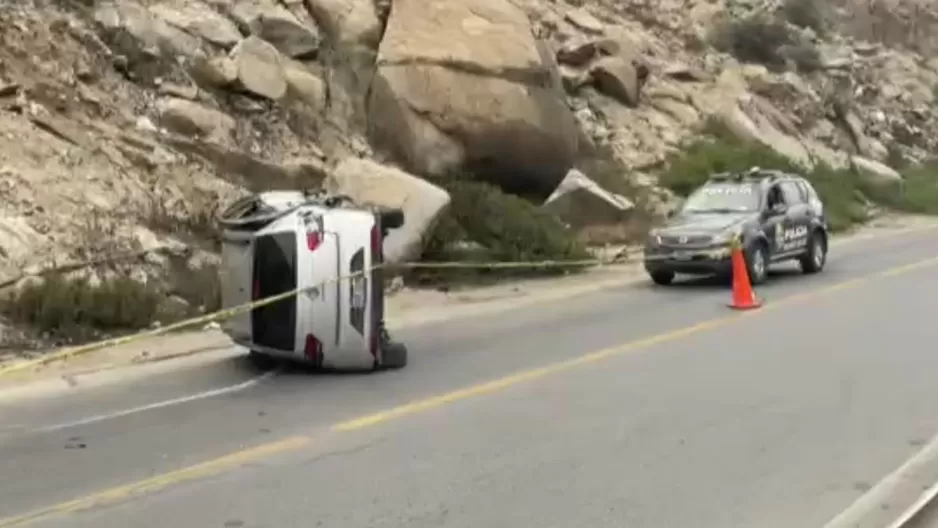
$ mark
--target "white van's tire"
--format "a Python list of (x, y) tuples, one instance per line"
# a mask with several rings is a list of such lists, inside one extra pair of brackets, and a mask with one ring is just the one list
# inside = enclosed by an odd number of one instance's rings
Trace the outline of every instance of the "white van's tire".
[(408, 360), (408, 349), (404, 344), (396, 342), (388, 342), (382, 346), (382, 356), (381, 369), (385, 370), (394, 369), (400, 369), (406, 367)]

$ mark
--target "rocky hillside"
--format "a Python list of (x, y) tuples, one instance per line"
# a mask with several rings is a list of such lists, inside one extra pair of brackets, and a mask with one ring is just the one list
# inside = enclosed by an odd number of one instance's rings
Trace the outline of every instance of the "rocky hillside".
[[(0, 276), (11, 276), (41, 263), (166, 247), (173, 262), (191, 269), (211, 261), (211, 245), (204, 245), (217, 206), (248, 190), (328, 186), (364, 200), (405, 206), (410, 222), (396, 240), (399, 258), (419, 258), (427, 233), (451, 201), (440, 188), (465, 175), (544, 206), (541, 211), (581, 230), (627, 226), (638, 218), (633, 208), (654, 214), (674, 197), (658, 180), (671, 158), (716, 123), (739, 141), (759, 143), (799, 165), (849, 169), (876, 186), (898, 181), (905, 166), (925, 163), (938, 147), (938, 6), (927, 0), (459, 0), (26, 0), (0, 3), (0, 129)], [(170, 264), (168, 254), (148, 256), (141, 270), (163, 269)]]

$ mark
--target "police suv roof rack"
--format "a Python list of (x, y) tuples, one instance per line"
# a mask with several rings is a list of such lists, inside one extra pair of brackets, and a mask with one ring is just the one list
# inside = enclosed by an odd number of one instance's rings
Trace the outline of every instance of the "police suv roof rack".
[(709, 175), (708, 180), (718, 182), (726, 181), (733, 178), (733, 174), (729, 172), (721, 172), (719, 173), (714, 173)]

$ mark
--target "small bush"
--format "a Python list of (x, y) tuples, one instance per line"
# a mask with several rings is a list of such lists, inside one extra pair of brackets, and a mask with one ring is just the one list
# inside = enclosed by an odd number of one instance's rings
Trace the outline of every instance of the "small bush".
[(685, 196), (704, 183), (711, 174), (726, 171), (742, 171), (756, 166), (766, 169), (776, 169), (794, 172), (804, 175), (815, 187), (824, 202), (832, 230), (839, 231), (866, 220), (866, 210), (860, 198), (866, 189), (856, 174), (849, 170), (836, 170), (820, 162), (810, 171), (764, 145), (740, 140), (718, 125), (710, 123), (705, 136), (694, 141), (668, 158), (665, 167), (659, 175), (659, 182), (681, 196)]
[(826, 34), (828, 27), (828, 23), (824, 12), (822, 8), (822, 0), (786, 0), (782, 7), (782, 14), (787, 21), (796, 26), (813, 30), (819, 36)]
[(924, 165), (908, 167), (902, 171), (903, 179), (903, 185), (895, 192), (882, 189), (870, 189), (871, 197), (879, 203), (899, 211), (917, 214), (938, 214), (938, 164), (924, 164)]
[(469, 240), (488, 248), (490, 257), (499, 261), (570, 260), (587, 259), (589, 254), (576, 240), (573, 234), (557, 219), (524, 199), (504, 193), (496, 187), (487, 183), (456, 180), (445, 185), (453, 200), (447, 214), (449, 218), (440, 225), (449, 224), (448, 229), (457, 229)]
[(787, 64), (785, 58), (780, 51), (785, 47), (795, 43), (792, 34), (784, 24), (766, 14), (750, 15), (744, 19), (727, 20), (718, 25), (712, 43), (720, 50), (731, 54), (738, 59), (745, 62), (762, 64), (773, 70), (783, 70)]
[(192, 238), (202, 241), (216, 241), (218, 236), (217, 215), (221, 206), (217, 197), (205, 195), (204, 193), (195, 193), (189, 196), (189, 202), (182, 204), (178, 204), (174, 207), (155, 194), (150, 196), (143, 212), (143, 219), (145, 224), (156, 231), (184, 238)]
[(791, 62), (798, 70), (807, 73), (817, 71), (822, 65), (820, 54), (815, 46), (790, 30), (784, 21), (772, 16), (760, 13), (740, 19), (725, 20), (716, 26), (715, 33), (711, 36), (712, 44), (718, 49), (732, 55), (742, 62), (761, 64), (773, 71), (784, 71)]
[[(581, 260), (590, 258), (589, 254), (573, 233), (556, 218), (527, 200), (505, 193), (491, 184), (458, 178), (438, 183), (450, 193), (452, 200), (451, 205), (430, 235), (423, 256), (424, 261), (493, 261), (506, 262), (560, 260)], [(522, 276), (548, 274), (570, 271), (571, 267), (566, 268), (534, 269), (530, 268), (490, 270), (445, 270), (418, 273), (420, 280), (446, 279), (451, 280), (477, 280), (486, 277)]]
[(218, 265), (206, 264), (194, 267), (190, 266), (187, 262), (173, 262), (170, 271), (171, 292), (184, 300), (190, 305), (191, 309), (187, 315), (193, 315), (214, 312), (221, 309), (222, 301), (220, 274)]
[(113, 332), (130, 331), (148, 327), (158, 318), (160, 305), (165, 297), (155, 289), (127, 277), (118, 277), (95, 284), (86, 279), (67, 278), (61, 275), (51, 275), (43, 280), (27, 284), (4, 300), (0, 308), (8, 318), (56, 337), (74, 340), (83, 340), (93, 337), (99, 332)]

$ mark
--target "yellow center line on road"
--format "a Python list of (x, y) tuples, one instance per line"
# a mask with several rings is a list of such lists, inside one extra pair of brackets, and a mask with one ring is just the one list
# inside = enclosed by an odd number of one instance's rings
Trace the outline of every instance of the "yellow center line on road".
[(175, 485), (216, 475), (228, 470), (267, 458), (275, 455), (297, 450), (309, 446), (314, 440), (307, 436), (294, 436), (232, 453), (212, 460), (158, 475), (132, 483), (113, 487), (73, 500), (38, 509), (25, 514), (0, 520), (0, 527), (18, 526), (58, 514), (74, 513), (118, 502)]
[[(447, 393), (426, 398), (335, 424), (329, 429), (333, 432), (338, 433), (360, 430), (444, 406), (456, 402), (501, 391), (510, 387), (574, 369), (580, 366), (598, 362), (727, 325), (734, 321), (837, 292), (855, 288), (868, 283), (871, 279), (897, 276), (938, 264), (938, 255), (912, 263), (894, 267), (864, 276), (840, 282), (812, 291), (785, 297), (754, 311), (741, 312), (700, 322), (696, 324), (593, 352), (570, 359), (523, 371)], [(96, 492), (74, 500), (48, 506), (23, 515), (0, 520), (0, 528), (16, 526), (36, 521), (49, 516), (73, 513), (122, 501), (182, 483), (218, 474), (264, 458), (301, 449), (313, 443), (313, 436), (295, 436), (233, 453), (203, 463), (169, 472), (136, 482)]]

